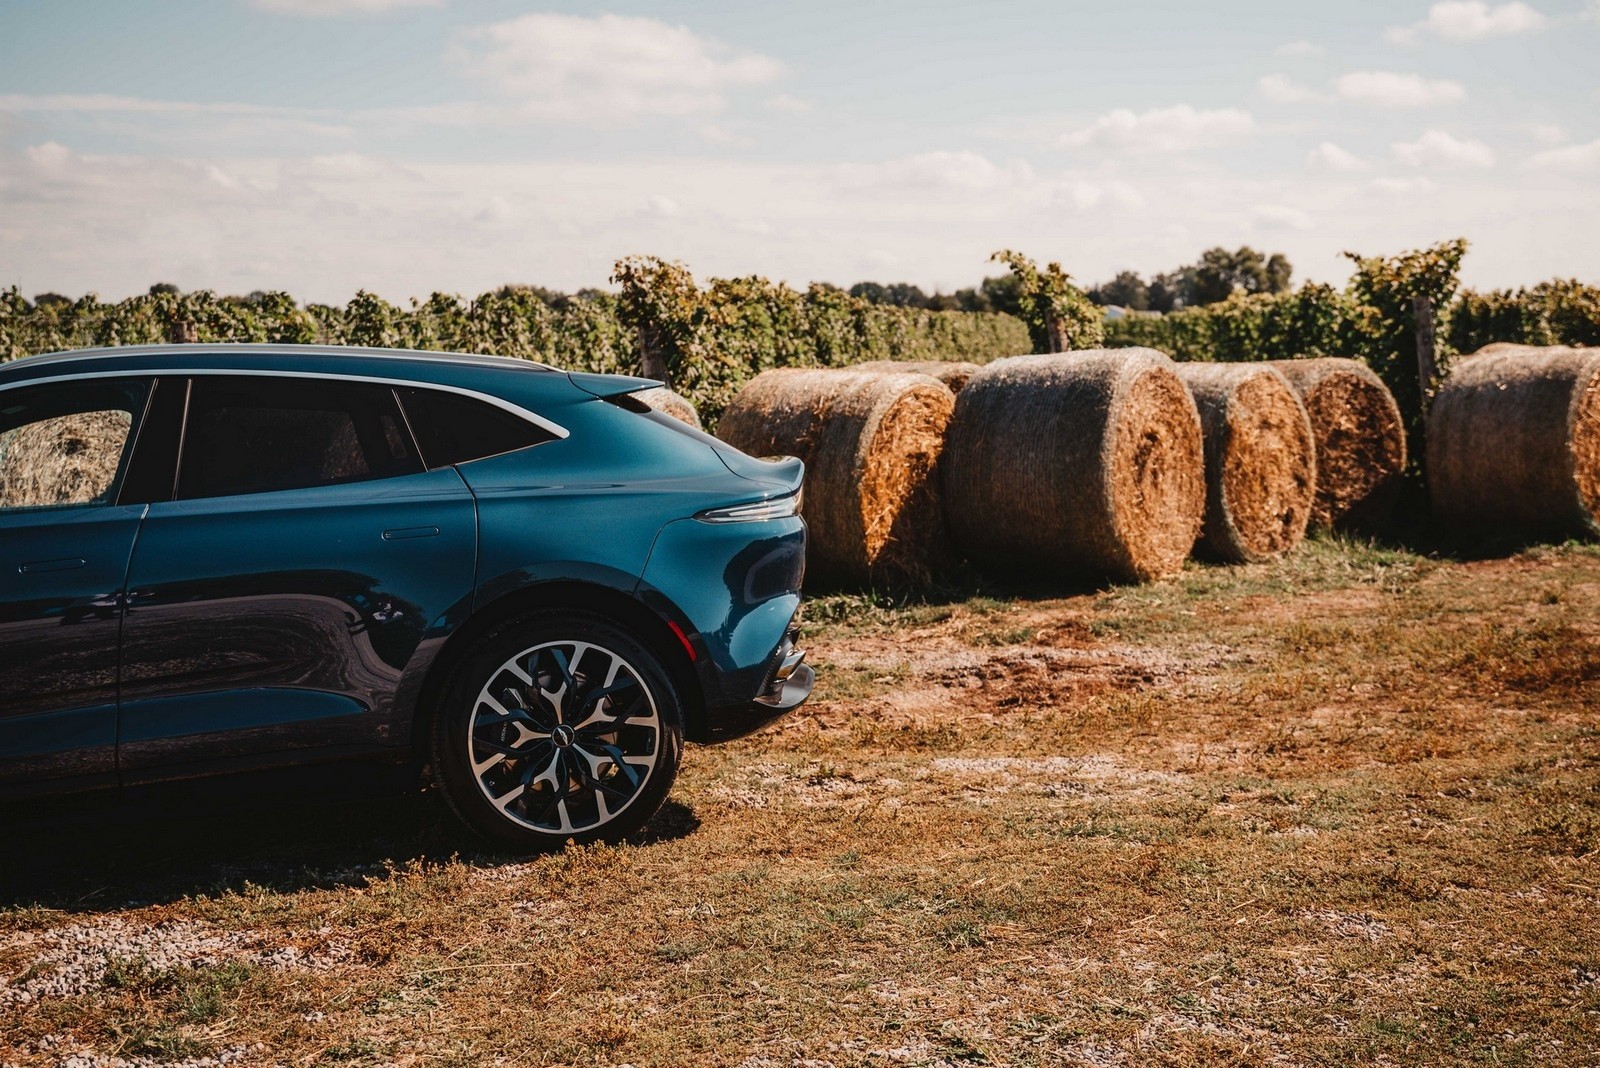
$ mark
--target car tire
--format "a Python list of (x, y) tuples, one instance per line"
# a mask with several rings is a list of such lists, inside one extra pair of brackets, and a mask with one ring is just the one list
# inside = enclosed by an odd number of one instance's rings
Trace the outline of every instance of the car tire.
[(619, 841), (641, 830), (664, 802), (682, 761), (683, 702), (657, 655), (627, 628), (599, 615), (561, 611), (529, 614), (492, 632), (455, 670), (434, 724), (433, 760), (444, 795), (458, 817), (491, 843), (520, 850), (551, 849), (567, 842)]

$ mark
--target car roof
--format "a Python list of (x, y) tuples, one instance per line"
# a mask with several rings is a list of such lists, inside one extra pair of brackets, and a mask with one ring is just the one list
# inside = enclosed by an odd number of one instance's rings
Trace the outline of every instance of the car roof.
[(252, 366), (262, 357), (271, 358), (279, 369), (312, 371), (326, 368), (328, 362), (381, 363), (392, 371), (404, 365), (439, 365), (519, 372), (561, 373), (554, 368), (531, 360), (493, 355), (347, 346), (242, 343), (204, 343), (196, 344), (151, 344), (62, 351), (23, 357), (0, 364), (0, 378), (33, 377), (26, 372), (48, 369), (57, 374), (79, 369), (93, 371), (114, 362), (123, 366), (158, 369), (163, 365), (183, 364), (186, 368)]

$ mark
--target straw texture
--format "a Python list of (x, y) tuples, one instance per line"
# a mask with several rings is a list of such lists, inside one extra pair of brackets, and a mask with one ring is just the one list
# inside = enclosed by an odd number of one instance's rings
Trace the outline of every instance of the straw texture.
[(879, 373), (918, 373), (939, 379), (955, 392), (959, 392), (981, 365), (964, 361), (894, 361), (886, 360), (868, 362), (851, 366), (849, 370)]
[(937, 473), (955, 397), (944, 384), (928, 376), (833, 370), (783, 369), (761, 373), (740, 392), (718, 421), (717, 435), (750, 455), (788, 454), (801, 458), (807, 465), (803, 511), (809, 527), (808, 572), (839, 581), (904, 585), (925, 583), (955, 559), (943, 523)]
[(1316, 492), (1315, 449), (1310, 422), (1295, 392), (1279, 372), (1258, 363), (1179, 363), (1173, 367), (1196, 401), (1203, 428), (1207, 487), (1206, 515), (1200, 545), (1207, 555), (1229, 562), (1256, 562), (1279, 556), (1295, 547), (1304, 537)]
[(692, 402), (681, 395), (663, 386), (640, 391), (632, 395), (641, 402), (656, 410), (673, 417), (697, 429), (703, 429), (698, 413)]
[(1206, 499), (1201, 428), (1193, 400), (1166, 357), (1150, 349), (1117, 349), (1015, 357), (988, 364), (975, 374), (958, 396), (946, 446), (944, 482), (948, 520), (957, 545), (981, 565), (1012, 570), (1037, 568), (1059, 573), (1146, 581), (1180, 571), (1200, 532)]
[(0, 507), (28, 507), (87, 502), (103, 497), (114, 480), (131, 422), (127, 412), (108, 410), (54, 417), (28, 424), (0, 436)]
[(1600, 535), (1600, 349), (1496, 344), (1455, 362), (1431, 407), (1428, 429), (1428, 477), (1435, 510), (1440, 516), (1477, 525), (1530, 534), (1581, 532)]
[(1319, 358), (1268, 362), (1287, 379), (1301, 399), (1311, 423), (1316, 445), (1317, 490), (1310, 526), (1320, 529), (1370, 529), (1383, 526), (1391, 515), (1407, 464), (1406, 437), (1399, 407), (1385, 384), (1362, 362), (1341, 358)]

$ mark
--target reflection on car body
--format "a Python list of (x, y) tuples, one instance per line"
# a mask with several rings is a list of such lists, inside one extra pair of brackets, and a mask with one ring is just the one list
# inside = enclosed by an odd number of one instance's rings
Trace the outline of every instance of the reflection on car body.
[(432, 353), (283, 346), (153, 346), (22, 358), (0, 368), (0, 794), (121, 789), (277, 767), (380, 765), (432, 776), (459, 816), (487, 837), (518, 846), (623, 835), (644, 824), (671, 788), (683, 740), (709, 741), (743, 734), (804, 701), (812, 684), (793, 630), (805, 560), (798, 460), (756, 461), (629, 398), (648, 380), (564, 373), (523, 361)]

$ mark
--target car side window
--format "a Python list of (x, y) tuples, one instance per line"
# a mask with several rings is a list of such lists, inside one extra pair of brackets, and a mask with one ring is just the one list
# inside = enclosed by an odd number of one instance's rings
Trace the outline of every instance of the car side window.
[(328, 379), (239, 376), (196, 376), (192, 381), (179, 463), (176, 498), (189, 499), (310, 488), (411, 474), (424, 470), (389, 387)]
[(502, 454), (555, 439), (551, 432), (503, 409), (474, 398), (439, 390), (409, 387), (396, 389), (427, 466), (432, 469)]
[(102, 382), (68, 382), (25, 387), (0, 392), (0, 514), (12, 510), (106, 504), (113, 499), (148, 392), (148, 382), (129, 380)]

